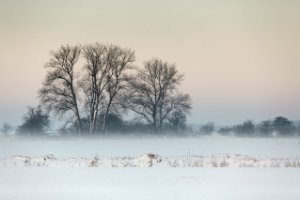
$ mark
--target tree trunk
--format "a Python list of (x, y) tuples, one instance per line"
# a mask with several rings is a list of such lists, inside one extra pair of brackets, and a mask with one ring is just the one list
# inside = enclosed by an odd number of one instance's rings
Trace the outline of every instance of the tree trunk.
[(114, 95), (110, 98), (108, 105), (107, 106), (107, 107), (104, 118), (103, 123), (102, 129), (103, 133), (103, 135), (106, 133), (107, 125), (108, 116), (110, 111), (111, 106)]
[(152, 115), (153, 121), (153, 125), (154, 131), (157, 135), (158, 130), (157, 129), (157, 123), (156, 114), (157, 116), (156, 112), (156, 108), (154, 106)]
[(77, 117), (78, 127), (78, 131), (79, 135), (81, 135), (82, 129), (82, 125), (81, 120), (79, 114), (80, 113), (77, 113)]
[(71, 78), (71, 89), (70, 87), (72, 95), (75, 106), (75, 114), (77, 119), (78, 127), (78, 131), (79, 135), (81, 135), (82, 127), (81, 118), (80, 116), (78, 107), (76, 94), (74, 90), (73, 83), (73, 78)]

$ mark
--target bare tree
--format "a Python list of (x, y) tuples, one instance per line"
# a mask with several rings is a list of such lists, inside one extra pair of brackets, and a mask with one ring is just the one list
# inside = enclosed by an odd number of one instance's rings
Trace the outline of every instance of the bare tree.
[(135, 57), (134, 53), (135, 52), (130, 49), (123, 49), (117, 46), (111, 45), (108, 48), (107, 64), (110, 65), (110, 69), (112, 70), (112, 76), (108, 84), (106, 89), (107, 95), (107, 99), (105, 112), (103, 121), (102, 130), (104, 134), (106, 130), (106, 128), (107, 120), (113, 106), (119, 105), (118, 104), (118, 100), (121, 98), (118, 98), (126, 88), (127, 86), (128, 77), (126, 71), (131, 68), (129, 64), (135, 61)]
[(96, 126), (100, 109), (101, 98), (103, 97), (103, 93), (105, 89), (110, 81), (112, 74), (111, 66), (107, 64), (106, 60), (107, 54), (107, 48), (101, 44), (97, 43), (89, 45), (83, 47), (83, 55), (85, 59), (86, 63), (84, 69), (85, 75), (81, 81), (81, 86), (85, 93), (85, 103), (88, 109), (90, 122), (90, 133), (94, 133)]
[(177, 88), (183, 79), (183, 75), (178, 73), (175, 65), (164, 62), (158, 59), (152, 59), (152, 60), (145, 62), (143, 69), (139, 71), (134, 79), (130, 81), (132, 91), (131, 91), (129, 108), (133, 111), (138, 114), (144, 119), (148, 122), (151, 123), (155, 132), (162, 131), (163, 125), (164, 122), (172, 111), (176, 110), (180, 110), (184, 112), (188, 112), (191, 108), (190, 99), (189, 95), (183, 94), (178, 94)]
[(129, 69), (129, 63), (133, 62), (135, 58), (133, 50), (127, 49), (123, 49), (117, 46), (113, 45), (105, 45), (97, 43), (96, 44), (88, 45), (84, 47), (84, 57), (87, 63), (84, 69), (86, 74), (81, 82), (82, 88), (84, 89), (86, 96), (86, 102), (89, 111), (90, 119), (90, 132), (93, 133), (99, 120), (99, 113), (103, 111), (102, 128), (104, 134), (106, 127), (106, 122), (110, 112), (117, 98), (120, 93), (125, 87), (125, 83), (127, 79), (126, 70)]
[(69, 112), (73, 113), (76, 119), (79, 135), (81, 132), (81, 119), (79, 110), (79, 106), (77, 90), (75, 84), (77, 77), (75, 74), (75, 65), (77, 62), (81, 53), (80, 46), (73, 46), (65, 45), (56, 51), (52, 53), (50, 60), (45, 67), (50, 69), (47, 73), (45, 81), (43, 83), (43, 87), (39, 91), (39, 95), (42, 105), (46, 107), (49, 111), (53, 111), (61, 116), (65, 115), (68, 111)]

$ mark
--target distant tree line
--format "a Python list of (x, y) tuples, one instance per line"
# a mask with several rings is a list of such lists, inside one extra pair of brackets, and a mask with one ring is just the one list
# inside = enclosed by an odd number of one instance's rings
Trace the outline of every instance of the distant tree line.
[(284, 117), (280, 116), (279, 116), (271, 120), (266, 120), (261, 122), (257, 124), (250, 120), (248, 120), (240, 124), (234, 126), (230, 126), (222, 127), (217, 129), (214, 124), (215, 123), (210, 122), (200, 127), (199, 133), (203, 135), (207, 135), (211, 134), (215, 132), (220, 134), (221, 135), (247, 136), (261, 136), (265, 137), (276, 136), (287, 136), (300, 135), (300, 123), (290, 121), (290, 120)]
[(49, 115), (42, 110), (41, 106), (37, 106), (36, 108), (34, 107), (30, 107), (26, 108), (28, 109), (27, 113), (23, 118), (24, 121), (23, 124), (18, 127), (16, 131), (19, 133), (34, 135), (38, 135), (42, 133), (45, 133), (47, 129), (49, 126), (50, 121), (49, 119)]
[[(191, 101), (189, 95), (179, 92), (179, 86), (184, 78), (183, 74), (178, 72), (176, 65), (154, 58), (145, 62), (142, 68), (135, 67), (133, 64), (135, 60), (135, 53), (133, 50), (109, 44), (93, 43), (94, 44), (72, 46), (68, 45), (61, 46), (58, 50), (51, 52), (51, 57), (45, 66), (47, 73), (43, 84), (38, 93), (40, 105), (35, 108), (29, 106), (28, 111), (24, 118), (24, 123), (16, 129), (18, 133), (29, 133), (33, 134), (44, 133), (49, 125), (49, 114), (52, 113), (65, 124), (60, 130), (61, 133), (91, 134), (104, 134), (107, 132), (126, 132), (136, 131), (160, 133), (170, 131), (180, 132), (185, 129), (186, 115), (191, 111)], [(126, 114), (134, 113), (134, 119), (130, 121), (124, 120)]]

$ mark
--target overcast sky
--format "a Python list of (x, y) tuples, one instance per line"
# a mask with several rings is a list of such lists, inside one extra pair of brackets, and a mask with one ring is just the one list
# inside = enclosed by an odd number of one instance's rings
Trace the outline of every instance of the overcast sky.
[(138, 0), (110, 1), (74, 0), (65, 1), (59, 0), (51, 0), (47, 1), (35, 0), (18, 1), (14, 0), (0, 0), (0, 123), (7, 122), (16, 125), (20, 124), (22, 115), (26, 113), (26, 106), (37, 104), (37, 91), (40, 87), (46, 71), (43, 67), (49, 58), (49, 52), (66, 43), (72, 44), (96, 42), (112, 43), (125, 47), (130, 47), (136, 51), (136, 64), (141, 66), (144, 61), (156, 57), (177, 64), (179, 70), (185, 74), (185, 80), (182, 85), (181, 90), (191, 95), (193, 102), (193, 111), (189, 119), (189, 123), (204, 123), (208, 121), (214, 121), (220, 124), (231, 124), (241, 122), (247, 119), (258, 121), (282, 115), (292, 119), (300, 119), (300, 1), (292, 0), (254, 0), (250, 1), (238, 0), (215, 1), (211, 0), (204, 1), (198, 0), (172, 0), (168, 1), (156, 0), (146, 1)]

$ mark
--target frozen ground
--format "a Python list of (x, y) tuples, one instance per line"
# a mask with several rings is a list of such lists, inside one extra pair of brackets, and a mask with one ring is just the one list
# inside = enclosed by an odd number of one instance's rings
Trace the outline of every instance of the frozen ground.
[(0, 171), (0, 199), (5, 200), (64, 200), (68, 199), (73, 200), (155, 200), (177, 200), (181, 199), (194, 200), (202, 199), (207, 200), (241, 199), (246, 200), (280, 200), (284, 199), (293, 200), (299, 200), (300, 196), (300, 173), (299, 169), (285, 168), (272, 169), (254, 168), (232, 169), (234, 168), (208, 168), (210, 169), (198, 168), (66, 168), (2, 168)]
[(225, 154), (219, 155), (199, 156), (193, 155), (165, 157), (155, 154), (145, 154), (137, 156), (113, 157), (104, 157), (96, 156), (93, 158), (75, 158), (57, 159), (54, 155), (41, 156), (12, 156), (4, 159), (0, 159), (0, 167), (73, 167), (81, 167), (85, 168), (92, 167), (104, 168), (117, 167), (123, 168), (134, 167), (183, 167), (190, 168), (188, 167), (201, 168), (228, 168), (232, 167), (237, 168), (251, 168), (255, 167), (262, 168), (277, 168), (281, 167), (290, 168), (300, 168), (300, 158), (257, 158), (252, 156), (235, 154)]
[[(89, 167), (10, 167), (0, 167), (0, 200), (51, 200), (55, 199), (62, 200), (68, 199), (75, 200), (153, 200), (177, 200), (181, 199), (196, 200), (202, 199), (207, 200), (241, 199), (246, 200), (280, 200), (284, 199), (293, 200), (300, 200), (300, 168), (192, 168), (180, 167), (174, 168), (167, 166), (147, 168), (133, 168)], [(241, 138), (219, 137), (177, 138), (105, 138), (92, 139), (68, 138), (63, 139), (53, 138), (47, 140), (39, 138), (20, 139), (13, 137), (4, 138), (0, 139), (0, 160), (20, 155), (33, 157), (52, 154), (59, 160), (87, 158), (93, 159), (96, 154), (101, 158), (108, 157), (112, 158), (128, 156), (132, 158), (136, 156), (151, 152), (159, 155), (163, 158), (181, 158), (186, 161), (190, 159), (194, 159), (193, 155), (208, 157), (212, 155), (218, 155), (225, 156), (230, 155), (234, 157), (238, 154), (249, 156), (244, 158), (252, 158), (266, 160), (272, 157), (291, 160), (300, 158), (300, 138), (294, 138)], [(40, 160), (44, 157), (36, 157)]]

